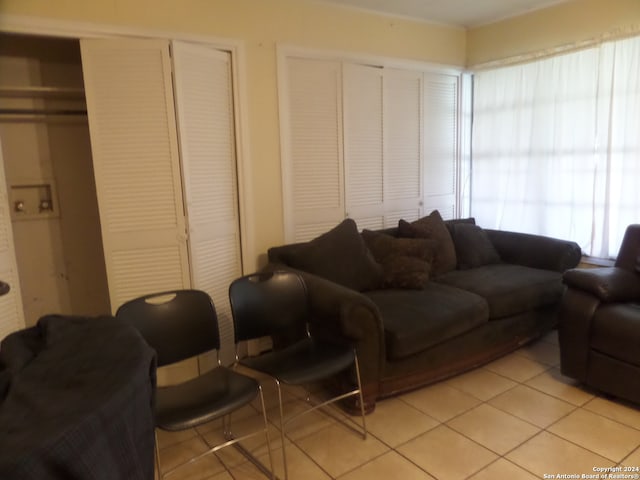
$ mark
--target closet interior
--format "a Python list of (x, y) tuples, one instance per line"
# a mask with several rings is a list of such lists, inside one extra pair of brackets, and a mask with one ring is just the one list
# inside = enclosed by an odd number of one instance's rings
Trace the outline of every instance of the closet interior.
[(0, 33), (0, 138), (5, 178), (4, 185), (12, 230), (25, 324), (31, 326), (43, 315), (51, 313), (90, 315), (109, 313), (110, 306), (85, 99), (79, 40)]

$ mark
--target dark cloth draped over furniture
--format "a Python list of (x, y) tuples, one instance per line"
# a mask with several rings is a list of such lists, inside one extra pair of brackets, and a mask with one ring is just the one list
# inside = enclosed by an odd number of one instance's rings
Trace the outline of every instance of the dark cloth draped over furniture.
[(106, 479), (152, 480), (154, 475), (154, 425), (152, 409), (155, 380), (155, 353), (134, 328), (110, 316), (91, 318), (50, 315), (41, 318), (36, 326), (16, 332), (6, 337), (0, 345), (0, 479), (41, 480), (53, 479), (68, 480)]
[(444, 221), (436, 210), (429, 215), (413, 222), (400, 220), (397, 228), (359, 232), (355, 221), (347, 219), (328, 232), (308, 242), (274, 247), (269, 250), (267, 270), (290, 269), (301, 273), (308, 288), (312, 314), (311, 327), (328, 339), (346, 338), (355, 344), (360, 362), (363, 388), (368, 410), (372, 410), (377, 398), (383, 398), (452, 376), (497, 358), (546, 333), (556, 326), (558, 308), (563, 293), (562, 272), (577, 265), (582, 255), (577, 243), (537, 235), (482, 229), (472, 218)]
[(559, 334), (562, 373), (595, 388), (624, 399), (640, 403), (640, 225), (629, 225), (627, 229), (614, 267), (571, 269), (564, 274), (564, 281), (568, 287), (563, 299), (560, 317)]

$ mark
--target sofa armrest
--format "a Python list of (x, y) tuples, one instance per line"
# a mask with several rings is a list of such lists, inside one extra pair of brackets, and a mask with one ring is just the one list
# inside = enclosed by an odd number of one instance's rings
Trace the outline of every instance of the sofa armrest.
[(601, 303), (597, 297), (578, 289), (568, 288), (563, 296), (558, 317), (558, 334), (560, 350), (561, 370), (562, 374), (580, 381), (586, 381), (588, 371), (592, 320), (598, 307)]
[(368, 297), (359, 292), (313, 274), (278, 263), (271, 262), (264, 269), (269, 271), (280, 270), (292, 271), (301, 275), (307, 287), (312, 315), (311, 326), (321, 336), (329, 340), (341, 337), (354, 343), (358, 355), (363, 385), (377, 385), (381, 377), (386, 356), (383, 324), (381, 316), (377, 307)]
[(593, 295), (598, 298), (601, 302), (616, 302), (635, 301), (640, 300), (640, 276), (634, 272), (617, 267), (603, 267), (601, 268), (577, 269), (571, 269), (565, 272), (563, 276), (564, 283), (571, 288), (577, 289)]
[(560, 272), (576, 267), (581, 260), (581, 250), (576, 242), (537, 235), (499, 230), (485, 229), (495, 248), (504, 262), (542, 269)]

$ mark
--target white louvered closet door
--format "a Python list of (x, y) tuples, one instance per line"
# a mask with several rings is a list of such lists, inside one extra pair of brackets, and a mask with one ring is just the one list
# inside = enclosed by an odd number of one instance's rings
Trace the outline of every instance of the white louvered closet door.
[(285, 213), (285, 242), (308, 240), (330, 229), (344, 219), (344, 184), (342, 143), (341, 66), (339, 62), (288, 57), (286, 61), (286, 75), (283, 99), (282, 117), (283, 131), (283, 182)]
[(379, 229), (384, 227), (384, 205), (383, 120), (383, 68), (354, 64), (343, 64), (344, 148), (345, 178), (345, 202), (347, 215), (355, 220), (360, 229)]
[(189, 272), (171, 75), (171, 64), (168, 42), (152, 40), (81, 39), (82, 59), (93, 159), (111, 305), (113, 312), (125, 301), (147, 293), (189, 287)]
[(10, 292), (0, 297), (0, 341), (9, 334), (25, 327), (23, 309), (13, 237), (9, 201), (2, 154), (2, 146), (0, 142), (0, 280), (10, 285)]
[(422, 163), (422, 86), (423, 74), (419, 71), (384, 69), (384, 104), (384, 152), (385, 174), (384, 190), (385, 200), (385, 227), (396, 226), (399, 219), (412, 220), (417, 219), (421, 215), (422, 187), (421, 181)]
[(459, 76), (439, 73), (425, 73), (424, 96), (424, 133), (425, 137), (424, 204), (425, 214), (437, 208), (445, 220), (457, 216), (457, 185), (459, 158)]
[(172, 42), (175, 71), (175, 90), (188, 229), (188, 241), (191, 270), (191, 282), (193, 287), (207, 292), (212, 297), (218, 316), (222, 346), (220, 352), (221, 360), (225, 363), (231, 363), (235, 356), (233, 326), (228, 294), (229, 284), (242, 273), (238, 203), (234, 125), (230, 54), (203, 46), (179, 42)]

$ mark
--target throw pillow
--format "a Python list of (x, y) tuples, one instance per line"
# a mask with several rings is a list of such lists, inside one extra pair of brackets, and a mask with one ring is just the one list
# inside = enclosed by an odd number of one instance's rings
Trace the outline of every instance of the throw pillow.
[(472, 224), (475, 225), (475, 218), (473, 217), (466, 217), (468, 218), (454, 219), (450, 219), (445, 221), (445, 223), (453, 239), (453, 229), (455, 225), (462, 223)]
[(429, 279), (430, 264), (427, 262), (414, 257), (399, 255), (391, 255), (381, 262), (383, 273), (382, 288), (412, 289), (419, 290), (424, 288)]
[(365, 229), (362, 233), (364, 241), (376, 260), (382, 265), (383, 273), (382, 287), (387, 288), (422, 289), (428, 281), (436, 242), (427, 239), (397, 238), (390, 235)]
[(458, 269), (469, 269), (489, 264), (498, 263), (502, 260), (485, 231), (480, 227), (476, 225), (464, 223), (460, 223), (452, 226), (452, 234), (456, 252)]
[(398, 225), (398, 237), (423, 238), (431, 239), (437, 242), (437, 248), (433, 259), (432, 272), (433, 275), (439, 275), (455, 269), (457, 263), (455, 246), (448, 230), (439, 212), (435, 209), (431, 214), (411, 223), (401, 219)]
[(355, 290), (362, 291), (377, 288), (382, 280), (382, 268), (372, 257), (357, 229), (354, 219), (346, 219), (329, 231), (298, 247), (287, 256), (287, 263), (292, 267), (317, 275)]

